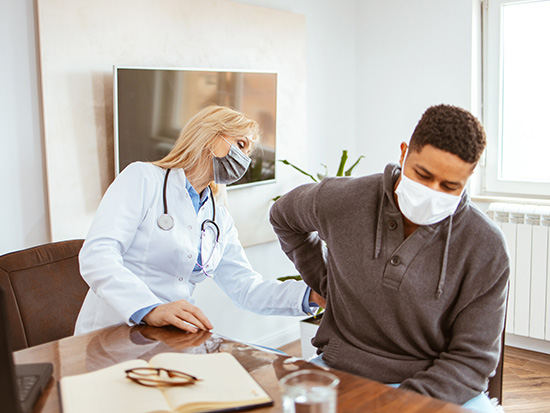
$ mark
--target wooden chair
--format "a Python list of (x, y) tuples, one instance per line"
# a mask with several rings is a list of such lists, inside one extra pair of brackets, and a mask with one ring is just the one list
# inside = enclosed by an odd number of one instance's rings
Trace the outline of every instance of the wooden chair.
[(504, 361), (505, 339), (505, 326), (502, 333), (501, 344), (501, 350), (499, 362), (496, 369), (494, 376), (489, 379), (488, 386), (488, 390), (489, 398), (496, 398), (502, 405), (503, 393), (503, 367)]
[(78, 255), (84, 240), (72, 240), (47, 244), (0, 256), (0, 286), (6, 291), (8, 318), (13, 351), (37, 345), (72, 335), (74, 331), (75, 322), (88, 288), (79, 272)]

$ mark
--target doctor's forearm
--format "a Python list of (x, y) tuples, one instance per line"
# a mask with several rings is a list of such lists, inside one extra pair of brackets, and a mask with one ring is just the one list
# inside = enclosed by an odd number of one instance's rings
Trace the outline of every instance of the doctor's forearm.
[(155, 305), (148, 306), (142, 309), (137, 311), (130, 317), (130, 321), (136, 324), (136, 325), (141, 323), (143, 319), (149, 312), (161, 304), (153, 304)]

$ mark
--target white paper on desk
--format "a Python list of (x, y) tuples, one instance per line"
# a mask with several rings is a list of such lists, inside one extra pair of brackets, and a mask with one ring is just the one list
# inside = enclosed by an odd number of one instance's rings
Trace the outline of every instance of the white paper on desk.
[[(62, 378), (60, 384), (63, 413), (142, 413), (158, 411), (159, 406), (164, 406), (164, 410), (168, 412), (171, 410), (164, 396), (156, 388), (141, 386), (126, 378), (125, 370), (137, 367), (149, 367), (148, 363), (142, 360), (131, 360), (94, 372)], [(136, 394), (136, 387), (139, 391), (139, 399), (130, 395)]]
[[(90, 373), (62, 378), (60, 382), (62, 404), (64, 413), (140, 413), (182, 411), (180, 412), (217, 411), (224, 409), (240, 409), (273, 404), (272, 399), (248, 372), (244, 368), (233, 355), (224, 352), (207, 354), (165, 353), (155, 355), (148, 363), (142, 360), (132, 360)], [(126, 378), (125, 370), (136, 367), (161, 367), (166, 369), (177, 370), (198, 377), (199, 381), (192, 385), (171, 387), (152, 387), (142, 386)]]

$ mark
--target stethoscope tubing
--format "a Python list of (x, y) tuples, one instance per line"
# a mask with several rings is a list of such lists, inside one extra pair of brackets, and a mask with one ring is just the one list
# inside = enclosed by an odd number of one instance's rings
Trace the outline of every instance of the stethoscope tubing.
[[(167, 167), (166, 172), (164, 179), (163, 188), (163, 213), (157, 220), (157, 224), (159, 228), (163, 230), (168, 231), (172, 229), (174, 225), (174, 220), (168, 212), (167, 196), (166, 195), (167, 191), (167, 187), (168, 177), (171, 171), (171, 169)], [(212, 215), (212, 219), (207, 219), (202, 222), (201, 227), (201, 231), (202, 233), (205, 229), (206, 224), (211, 224), (215, 227), (216, 233), (216, 242), (220, 241), (219, 240), (220, 230), (218, 226), (215, 221), (216, 217), (216, 207), (213, 193), (211, 191), (210, 196), (213, 210)]]
[(163, 208), (164, 214), (168, 215), (167, 200), (166, 193), (167, 187), (168, 177), (171, 171), (171, 169), (167, 169), (166, 172), (163, 185)]

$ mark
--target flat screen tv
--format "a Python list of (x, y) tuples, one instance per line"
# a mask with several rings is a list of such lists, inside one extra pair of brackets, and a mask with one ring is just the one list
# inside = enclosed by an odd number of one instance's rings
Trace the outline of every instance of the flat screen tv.
[(228, 106), (244, 113), (259, 123), (262, 131), (262, 140), (251, 155), (252, 160), (251, 165), (244, 177), (230, 186), (241, 186), (250, 184), (271, 182), (275, 180), (276, 119), (277, 91), (277, 73), (218, 70), (126, 67), (114, 66), (115, 165), (117, 174), (133, 161), (154, 161), (163, 158), (172, 148), (182, 128), (190, 118), (206, 105), (215, 104)]

